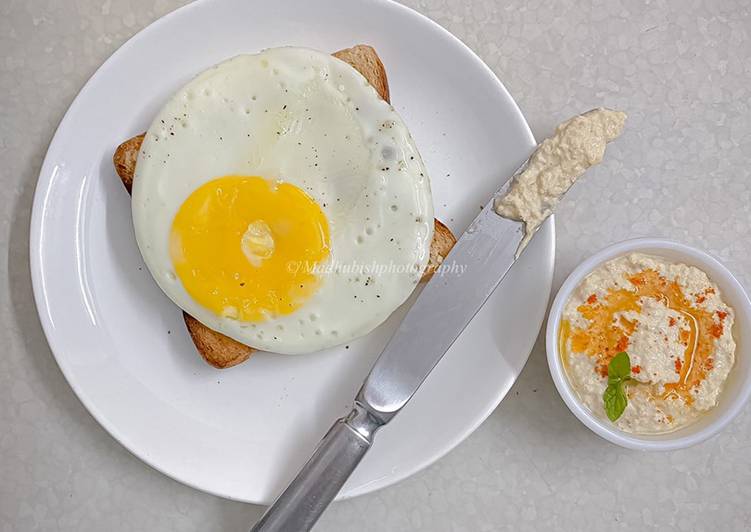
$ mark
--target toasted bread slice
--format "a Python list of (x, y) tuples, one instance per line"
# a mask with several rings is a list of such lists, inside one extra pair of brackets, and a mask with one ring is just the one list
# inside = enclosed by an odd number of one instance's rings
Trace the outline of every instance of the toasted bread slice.
[[(222, 369), (234, 366), (243, 362), (249, 358), (254, 349), (209, 328), (188, 314), (183, 312), (185, 323), (195, 346), (206, 362), (217, 368)], [(374, 49), (366, 45), (358, 45), (336, 52), (332, 55), (346, 62), (361, 73), (375, 89), (381, 98), (390, 103), (390, 97), (385, 68)], [(145, 134), (141, 134), (127, 140), (118, 146), (112, 159), (117, 173), (130, 194), (138, 155)], [(422, 282), (430, 279), (456, 242), (456, 238), (446, 226), (436, 219), (434, 222), (435, 232), (430, 248), (430, 259), (422, 278)]]

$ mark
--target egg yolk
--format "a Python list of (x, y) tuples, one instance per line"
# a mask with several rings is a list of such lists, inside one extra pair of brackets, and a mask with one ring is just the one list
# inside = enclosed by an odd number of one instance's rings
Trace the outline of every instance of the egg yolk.
[(193, 299), (219, 316), (250, 322), (259, 321), (293, 312), (315, 293), (320, 282), (315, 270), (317, 265), (326, 260), (329, 254), (329, 226), (324, 214), (316, 202), (296, 186), (286, 183), (272, 182), (261, 177), (231, 175), (209, 181), (193, 192), (180, 207), (173, 221), (170, 238), (170, 255), (177, 275), (187, 292)]

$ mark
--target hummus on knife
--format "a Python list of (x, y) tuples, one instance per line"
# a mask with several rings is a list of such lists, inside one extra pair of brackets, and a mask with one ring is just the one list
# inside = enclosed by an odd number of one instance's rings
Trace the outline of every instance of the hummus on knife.
[(733, 365), (736, 346), (731, 331), (734, 319), (733, 309), (724, 302), (718, 287), (698, 268), (643, 254), (632, 254), (609, 261), (593, 271), (572, 294), (564, 309), (560, 335), (560, 351), (569, 381), (584, 404), (596, 415), (607, 420), (602, 395), (608, 383), (607, 366), (617, 353), (626, 351), (630, 359), (632, 380), (626, 387), (628, 405), (615, 423), (622, 430), (633, 433), (664, 433), (686, 426), (716, 405), (724, 383)]
[(622, 132), (626, 117), (625, 113), (602, 108), (598, 108), (572, 118), (558, 126), (554, 136), (543, 141), (532, 155), (524, 169), (515, 176), (508, 193), (499, 199), (495, 205), (496, 212), (503, 217), (524, 222), (525, 235), (519, 247), (519, 252), (523, 249), (546, 218), (551, 215), (560, 199), (587, 169), (601, 162), (604, 155), (606, 144), (619, 136)]

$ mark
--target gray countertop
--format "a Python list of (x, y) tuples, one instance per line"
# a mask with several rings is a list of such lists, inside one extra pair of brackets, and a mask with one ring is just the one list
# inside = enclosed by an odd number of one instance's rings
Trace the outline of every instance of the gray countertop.
[[(442, 24), (476, 51), (501, 78), (524, 112), (538, 138), (548, 135), (560, 120), (603, 103), (630, 112), (627, 134), (609, 151), (609, 163), (572, 191), (559, 210), (554, 291), (579, 260), (611, 242), (635, 236), (665, 236), (704, 248), (720, 257), (748, 288), (751, 284), (751, 9), (749, 0), (701, 1), (468, 1), (408, 0), (408, 4)], [(179, 484), (141, 463), (99, 427), (73, 395), (51, 355), (35, 312), (28, 269), (28, 227), (33, 190), (44, 153), (59, 120), (83, 83), (122, 42), (147, 24), (183, 3), (179, 0), (92, 1), (4, 0), (0, 7), (0, 251), (0, 331), (0, 530), (243, 531), (260, 515), (262, 508), (220, 499)], [(319, 531), (469, 531), (555, 529), (619, 529), (738, 530), (751, 528), (751, 414), (749, 406), (720, 436), (693, 448), (672, 453), (646, 454), (620, 449), (598, 438), (575, 419), (560, 399), (548, 374), (543, 342), (539, 339), (523, 374), (502, 404), (471, 437), (438, 463), (394, 487), (333, 506), (319, 525)]]

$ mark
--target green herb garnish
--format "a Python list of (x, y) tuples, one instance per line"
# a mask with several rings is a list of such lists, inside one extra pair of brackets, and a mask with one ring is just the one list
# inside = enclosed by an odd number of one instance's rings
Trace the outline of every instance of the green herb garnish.
[(628, 400), (625, 388), (625, 384), (632, 379), (631, 374), (630, 358), (626, 352), (620, 352), (611, 360), (608, 366), (608, 384), (603, 395), (604, 404), (606, 413), (609, 419), (614, 422), (621, 416), (627, 405)]

